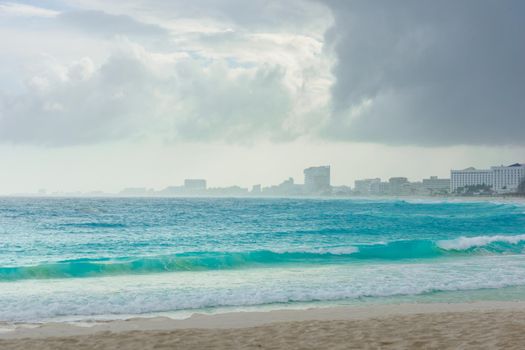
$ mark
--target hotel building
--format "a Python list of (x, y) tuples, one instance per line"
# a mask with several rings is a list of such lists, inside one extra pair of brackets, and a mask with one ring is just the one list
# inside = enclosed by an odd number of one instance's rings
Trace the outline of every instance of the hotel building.
[(516, 191), (520, 183), (525, 180), (525, 164), (516, 163), (509, 166), (494, 166), (489, 169), (481, 169), (469, 168), (462, 170), (451, 170), (451, 181), (450, 186), (451, 192), (455, 192), (458, 189), (464, 187), (480, 185), (485, 185), (490, 186), (495, 193), (512, 193)]
[(355, 180), (354, 185), (354, 189), (357, 193), (362, 195), (377, 194), (380, 192), (380, 188), (381, 180), (380, 178), (376, 178), (372, 179), (367, 179)]
[(491, 169), (476, 169), (472, 167), (462, 170), (451, 170), (451, 179), (450, 188), (452, 193), (456, 191), (457, 189), (470, 186), (484, 185), (492, 187), (493, 183), (493, 173)]
[(320, 166), (316, 167), (311, 167), (304, 170), (304, 188), (307, 193), (319, 193), (328, 191), (331, 189), (330, 178), (330, 166)]
[(520, 183), (525, 180), (525, 164), (516, 163), (509, 166), (497, 166), (491, 167), (493, 174), (493, 190), (498, 193), (515, 193)]
[(430, 178), (422, 180), (422, 188), (430, 193), (445, 193), (449, 191), (451, 187), (451, 180), (449, 179), (441, 178), (441, 179), (436, 176), (431, 176)]

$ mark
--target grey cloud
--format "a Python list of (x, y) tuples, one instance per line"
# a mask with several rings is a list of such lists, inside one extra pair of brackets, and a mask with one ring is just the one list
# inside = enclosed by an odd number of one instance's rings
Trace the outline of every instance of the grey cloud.
[[(326, 93), (326, 83), (313, 82), (313, 91), (301, 86), (302, 74), (316, 74), (320, 58), (318, 53), (320, 41), (316, 41), (315, 54), (304, 54), (299, 43), (309, 37), (300, 25), (316, 16), (315, 9), (323, 8), (323, 30), (316, 30), (316, 38), (320, 37), (326, 27), (329, 10), (315, 2), (297, 0), (286, 4), (279, 1), (256, 0), (252, 1), (230, 0), (222, 1), (200, 0), (193, 3), (179, 2), (137, 1), (110, 8), (113, 13), (125, 13), (129, 15), (115, 15), (100, 11), (65, 12), (40, 24), (44, 34), (75, 30), (83, 32), (77, 38), (93, 46), (78, 54), (92, 57), (99, 65), (111, 43), (116, 45), (106, 62), (97, 66), (89, 59), (74, 65), (63, 64), (72, 57), (51, 51), (41, 58), (28, 57), (26, 66), (19, 68), (30, 83), (12, 92), (7, 85), (0, 86), (0, 142), (7, 142), (59, 146), (95, 143), (146, 136), (170, 140), (225, 141), (237, 143), (248, 143), (259, 139), (284, 141), (307, 134), (316, 120), (318, 105), (324, 106), (324, 98), (309, 97), (317, 92)], [(139, 21), (134, 16), (139, 11), (154, 23), (173, 23), (172, 32), (160, 26)], [(112, 38), (119, 35), (130, 37), (111, 41), (103, 40), (100, 51), (91, 52), (100, 36)], [(292, 44), (278, 42), (281, 37), (291, 41), (289, 34), (302, 33)], [(177, 19), (183, 19), (180, 32), (176, 32)], [(327, 65), (321, 69), (327, 75)], [(270, 59), (274, 51), (277, 59)]]
[[(335, 24), (326, 35), (327, 46), (335, 51), (337, 62), (333, 70), (336, 81), (332, 89), (333, 112), (325, 131), (325, 137), (347, 140), (369, 141), (392, 144), (447, 145), (456, 144), (525, 144), (525, 22), (523, 18), (525, 2), (517, 0), (493, 1), (452, 1), (410, 0), (400, 1), (323, 0), (333, 11)], [(368, 107), (359, 108), (365, 101), (370, 101)]]
[(284, 76), (284, 70), (277, 67), (260, 67), (255, 74), (243, 75), (235, 79), (223, 79), (227, 74), (226, 68), (222, 67), (215, 69), (211, 76), (203, 76), (195, 72), (196, 67), (185, 67), (185, 75), (191, 74), (180, 88), (182, 101), (185, 109), (184, 118), (176, 120), (178, 138), (201, 140), (225, 140), (232, 143), (243, 142), (249, 142), (253, 138), (258, 138), (262, 137), (276, 140), (290, 138), (294, 136), (292, 131), (284, 129), (283, 125), (292, 107), (292, 101), (288, 92), (282, 83)]
[(117, 35), (152, 36), (168, 36), (168, 31), (164, 28), (155, 24), (150, 24), (141, 22), (129, 16), (109, 14), (102, 11), (87, 10), (83, 11), (73, 11), (60, 13), (57, 18), (59, 22), (86, 32), (92, 34), (98, 34), (110, 36)]
[(291, 107), (288, 94), (282, 83), (283, 71), (275, 67), (263, 67), (231, 75), (225, 63), (208, 65), (205, 69), (200, 63), (192, 60), (173, 63), (168, 68), (152, 69), (155, 63), (133, 55), (117, 54), (96, 70), (88, 58), (67, 67), (65, 77), (55, 77), (51, 74), (33, 77), (26, 92), (15, 96), (0, 92), (0, 141), (5, 142), (60, 146), (90, 144), (126, 138), (136, 138), (150, 135), (173, 141), (184, 139), (201, 141), (222, 140), (235, 143), (242, 143), (261, 138), (288, 138), (294, 136), (283, 127)]
[(146, 9), (150, 13), (172, 20), (176, 20), (180, 18), (192, 18), (211, 19), (236, 26), (242, 29), (272, 31), (285, 28), (291, 30), (302, 30), (310, 26), (315, 26), (319, 20), (324, 21), (322, 15), (328, 12), (326, 7), (313, 0), (289, 0), (285, 1), (279, 0), (209, 0), (175, 1), (149, 0), (139, 2), (135, 7)]
[(144, 77), (147, 73), (139, 62), (125, 57), (115, 57), (88, 78), (78, 74), (79, 68), (73, 64), (67, 71), (69, 78), (66, 82), (45, 76), (35, 77), (30, 84), (39, 83), (25, 93), (12, 96), (0, 93), (0, 140), (18, 143), (28, 143), (55, 146), (78, 144), (87, 144), (125, 137), (136, 133), (142, 126), (140, 111), (147, 111), (153, 93), (152, 88)]

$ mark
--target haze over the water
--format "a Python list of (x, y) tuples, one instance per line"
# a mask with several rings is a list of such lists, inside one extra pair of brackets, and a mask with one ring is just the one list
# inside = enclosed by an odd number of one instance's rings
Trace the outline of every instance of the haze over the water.
[(117, 191), (125, 187), (143, 186), (157, 189), (180, 183), (186, 178), (207, 178), (210, 186), (276, 184), (290, 176), (302, 180), (302, 169), (312, 165), (331, 164), (333, 184), (351, 184), (357, 178), (403, 176), (413, 179), (434, 175), (445, 177), (451, 168), (486, 167), (525, 161), (525, 23), (522, 19), (525, 8), (524, 1), (404, 1), (385, 1), (305, 0), (146, 1), (134, 0), (119, 2), (76, 0), (0, 1), (0, 194), (36, 191), (44, 187), (49, 191)]

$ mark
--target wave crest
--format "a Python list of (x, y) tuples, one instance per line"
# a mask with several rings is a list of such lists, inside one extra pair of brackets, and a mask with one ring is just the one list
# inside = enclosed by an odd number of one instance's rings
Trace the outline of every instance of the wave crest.
[(449, 240), (442, 240), (437, 242), (437, 245), (441, 248), (447, 250), (467, 250), (473, 248), (480, 247), (484, 247), (494, 243), (500, 243), (517, 244), (521, 242), (525, 242), (525, 233), (520, 235), (510, 236), (503, 235), (487, 236), (465, 237), (460, 237), (455, 239)]
[(157, 273), (163, 272), (196, 271), (231, 269), (250, 267), (278, 265), (293, 263), (320, 263), (334, 261), (341, 261), (354, 253), (358, 250), (352, 247), (331, 249), (325, 248), (303, 251), (273, 251), (267, 250), (236, 252), (192, 252), (169, 255), (138, 257), (107, 258), (66, 260), (53, 263), (47, 263), (31, 266), (0, 267), (0, 281), (7, 281), (27, 279), (72, 278), (112, 275)]
[(524, 252), (525, 234), (511, 236), (499, 235), (490, 236), (462, 237), (454, 239), (437, 241), (427, 240), (403, 240), (380, 243), (350, 246), (313, 248), (309, 247), (287, 248), (271, 250), (241, 251), (205, 251), (155, 256), (122, 257), (118, 258), (103, 257), (95, 259), (85, 258), (28, 266), (0, 267), (0, 281), (8, 281), (28, 279), (67, 278), (119, 275), (188, 271), (225, 270), (254, 267), (264, 267), (294, 265), (320, 265), (346, 263), (358, 261), (392, 261), (408, 259), (421, 259), (463, 255), (490, 254), (518, 254)]

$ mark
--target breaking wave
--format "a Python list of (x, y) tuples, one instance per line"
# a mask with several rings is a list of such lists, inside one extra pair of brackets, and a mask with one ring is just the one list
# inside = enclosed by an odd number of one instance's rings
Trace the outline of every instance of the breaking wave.
[(468, 237), (437, 241), (427, 240), (403, 240), (372, 244), (359, 244), (347, 247), (331, 247), (314, 249), (241, 251), (237, 252), (225, 252), (205, 251), (156, 256), (86, 259), (67, 260), (30, 266), (14, 266), (0, 267), (0, 281), (8, 281), (29, 279), (74, 278), (113, 275), (140, 274), (187, 271), (226, 270), (243, 268), (291, 265), (316, 265), (344, 263), (368, 260), (393, 260), (434, 258), (463, 255), (496, 254), (519, 254), (525, 251), (525, 234), (510, 236), (503, 235)]

